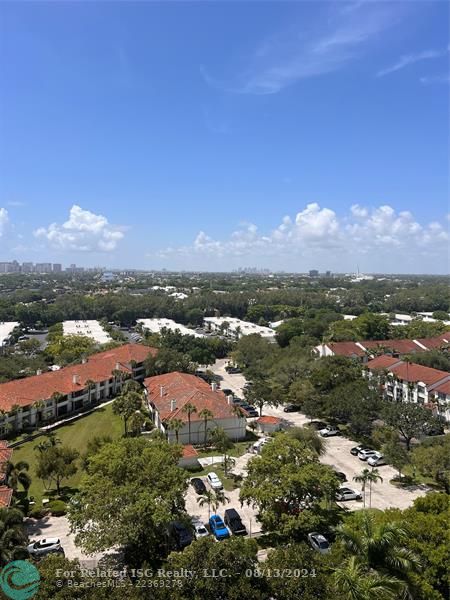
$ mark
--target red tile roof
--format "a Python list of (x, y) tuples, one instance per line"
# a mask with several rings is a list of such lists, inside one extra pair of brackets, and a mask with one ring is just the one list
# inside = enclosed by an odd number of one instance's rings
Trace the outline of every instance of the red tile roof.
[(193, 458), (198, 456), (198, 453), (192, 445), (187, 444), (183, 446), (183, 452), (182, 457), (185, 458)]
[(412, 340), (408, 339), (404, 339), (398, 340), (393, 339), (391, 340), (372, 340), (360, 342), (363, 346), (370, 350), (380, 348), (384, 350), (389, 350), (394, 353), (402, 354), (406, 354), (420, 351), (424, 351)]
[(48, 372), (18, 380), (0, 384), (0, 410), (9, 411), (15, 405), (23, 407), (28, 406), (39, 400), (49, 400), (54, 392), (66, 394), (84, 389), (87, 381), (101, 382), (109, 379), (116, 368), (125, 372), (131, 372), (131, 360), (141, 364), (150, 354), (155, 354), (157, 350), (150, 347), (138, 344), (127, 344), (116, 348), (89, 356), (85, 363), (68, 366), (57, 371)]
[[(424, 346), (428, 349), (438, 349), (443, 347), (447, 344), (446, 343), (441, 337), (438, 337), (434, 338), (423, 338), (415, 340)], [(450, 339), (450, 335), (447, 333), (448, 338)]]
[(438, 392), (450, 396), (450, 380), (449, 380), (433, 388), (432, 392)]
[(450, 373), (424, 366), (411, 363), (403, 362), (397, 366), (391, 367), (389, 370), (396, 375), (396, 377), (404, 381), (411, 382), (422, 382), (427, 385), (432, 385), (443, 379), (448, 378), (450, 379)]
[(268, 424), (278, 424), (282, 422), (282, 419), (274, 416), (262, 416), (257, 419), (257, 423)]
[(367, 362), (366, 367), (370, 369), (388, 369), (393, 366), (401, 364), (401, 362), (398, 358), (394, 358), (388, 355), (381, 355)]
[[(199, 414), (204, 408), (211, 411), (214, 419), (223, 419), (237, 417), (223, 392), (219, 390), (215, 391), (203, 380), (193, 375), (177, 372), (173, 372), (162, 375), (146, 378), (144, 384), (148, 391), (148, 398), (156, 407), (162, 420), (170, 420), (176, 418), (184, 422), (188, 422), (187, 414), (182, 409), (188, 402), (196, 406), (197, 412), (191, 414), (191, 422), (200, 421)], [(172, 411), (172, 401), (175, 401), (175, 407)]]
[(366, 352), (359, 346), (354, 342), (349, 341), (347, 342), (331, 342), (326, 345), (331, 349), (333, 353), (337, 355), (351, 357), (355, 356), (362, 357), (366, 355)]
[(13, 492), (13, 490), (6, 486), (0, 486), (0, 508), (3, 507), (9, 507), (10, 505)]

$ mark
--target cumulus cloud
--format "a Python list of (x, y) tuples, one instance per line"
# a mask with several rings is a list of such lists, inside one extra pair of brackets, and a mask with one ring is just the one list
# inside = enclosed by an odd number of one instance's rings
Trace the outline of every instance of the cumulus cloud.
[(160, 257), (168, 259), (183, 257), (193, 262), (203, 257), (231, 260), (235, 257), (256, 261), (270, 259), (282, 268), (283, 260), (291, 261), (299, 258), (324, 257), (329, 261), (331, 254), (334, 262), (344, 267), (345, 262), (350, 264), (358, 254), (381, 258), (392, 260), (398, 266), (424, 256), (444, 256), (449, 242), (448, 229), (436, 221), (426, 224), (419, 223), (410, 211), (397, 211), (389, 205), (370, 208), (354, 204), (347, 215), (339, 216), (331, 209), (311, 202), (293, 217), (286, 215), (279, 225), (265, 235), (253, 224), (243, 224), (225, 240), (216, 240), (204, 231), (199, 232), (192, 245), (175, 248), (167, 248), (159, 253)]
[(106, 217), (81, 208), (79, 205), (73, 205), (70, 211), (68, 220), (62, 224), (53, 223), (46, 227), (42, 227), (33, 232), (36, 237), (47, 241), (50, 245), (64, 250), (95, 251), (107, 252), (115, 249), (118, 243), (124, 236), (122, 228), (110, 224)]
[(0, 237), (4, 235), (5, 230), (9, 223), (9, 219), (8, 212), (5, 208), (0, 208)]

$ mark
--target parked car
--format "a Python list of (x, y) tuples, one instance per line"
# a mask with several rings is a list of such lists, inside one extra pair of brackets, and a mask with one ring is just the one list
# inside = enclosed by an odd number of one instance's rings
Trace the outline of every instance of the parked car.
[(425, 436), (435, 436), (444, 435), (445, 433), (443, 425), (440, 423), (434, 423), (432, 424), (425, 424), (423, 432)]
[(206, 493), (206, 487), (202, 479), (198, 478), (192, 478), (190, 482), (197, 494), (201, 495), (202, 494)]
[(386, 465), (387, 463), (385, 459), (383, 454), (382, 454), (378, 452), (372, 456), (368, 458), (367, 462), (369, 466), (376, 467)]
[(363, 450), (367, 450), (370, 448), (366, 448), (368, 447), (361, 445), (359, 445), (352, 448), (351, 447), (350, 453), (355, 456), (356, 456)]
[(33, 542), (26, 547), (30, 555), (31, 556), (36, 558), (45, 556), (45, 555), (53, 553), (63, 553), (61, 542), (59, 538), (46, 538)]
[(242, 524), (241, 518), (238, 512), (234, 508), (230, 508), (225, 510), (224, 515), (224, 523), (229, 529), (233, 535), (246, 535), (247, 533), (246, 527)]
[(346, 487), (341, 487), (338, 491), (336, 495), (336, 499), (339, 501), (356, 500), (360, 500), (363, 498), (362, 497), (361, 493), (355, 491), (350, 488)]
[(230, 537), (230, 533), (220, 516), (216, 514), (210, 516), (209, 523), (211, 533), (215, 536), (217, 540), (222, 540)]
[(249, 418), (252, 418), (260, 416), (256, 408), (252, 407), (243, 407)]
[(288, 404), (284, 407), (283, 411), (287, 413), (293, 412), (297, 412), (299, 409), (299, 407), (293, 404)]
[(213, 489), (223, 489), (223, 485), (216, 473), (212, 472), (211, 472), (207, 474), (207, 478), (208, 482)]
[(305, 425), (317, 431), (319, 431), (327, 427), (328, 424), (324, 422), (315, 420), (308, 423)]
[(330, 544), (326, 538), (321, 534), (317, 532), (313, 532), (308, 534), (308, 540), (313, 549), (317, 551), (322, 554), (327, 554), (330, 550)]
[(337, 427), (329, 425), (326, 428), (319, 430), (319, 434), (323, 437), (328, 437), (340, 435), (340, 431)]
[(341, 482), (345, 482), (347, 481), (347, 477), (345, 473), (340, 471), (338, 471), (335, 469), (333, 469), (334, 472), (336, 476)]
[(209, 534), (208, 530), (207, 530), (205, 525), (202, 521), (198, 520), (193, 520), (192, 524), (193, 524), (195, 538), (197, 539), (208, 536)]
[(193, 536), (192, 532), (186, 524), (177, 521), (172, 523), (170, 527), (170, 535), (176, 549), (181, 550), (191, 544), (193, 540)]
[(371, 449), (363, 449), (365, 450), (361, 450), (358, 454), (358, 458), (363, 461), (367, 461), (367, 459), (373, 456), (378, 454), (379, 453), (375, 450)]
[(265, 445), (273, 440), (273, 438), (269, 437), (263, 437), (258, 440), (251, 446), (251, 450), (256, 453), (260, 453), (262, 449)]

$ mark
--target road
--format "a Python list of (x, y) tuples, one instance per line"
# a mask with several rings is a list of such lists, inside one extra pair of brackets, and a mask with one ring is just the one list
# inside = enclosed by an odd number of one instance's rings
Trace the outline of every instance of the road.
[[(380, 509), (394, 508), (404, 509), (410, 506), (416, 498), (426, 494), (429, 489), (425, 486), (411, 486), (407, 489), (397, 487), (389, 482), (397, 473), (391, 466), (387, 465), (378, 468), (383, 481), (372, 485), (371, 507)], [(350, 454), (350, 449), (357, 444), (353, 441), (341, 436), (326, 439), (326, 453), (321, 459), (322, 463), (334, 466), (337, 470), (345, 473), (347, 481), (344, 485), (360, 491), (362, 486), (354, 482), (353, 477), (361, 473), (364, 468), (368, 467), (367, 463)], [(231, 389), (239, 396), (243, 395), (242, 389), (245, 384), (245, 377), (241, 374), (229, 374), (225, 371), (226, 359), (219, 359), (211, 370), (222, 377), (221, 387)], [(262, 414), (279, 417), (285, 420), (287, 426), (302, 426), (310, 421), (303, 413), (284, 413), (282, 407), (265, 406)], [(360, 508), (364, 505), (360, 502), (350, 501), (344, 505), (353, 510)], [(369, 494), (367, 490), (366, 497), (367, 507), (369, 504)]]

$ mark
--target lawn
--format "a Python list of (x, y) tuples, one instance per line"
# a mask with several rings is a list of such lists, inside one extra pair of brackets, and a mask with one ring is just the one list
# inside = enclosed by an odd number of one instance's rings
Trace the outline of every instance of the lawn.
[[(82, 454), (85, 450), (88, 440), (98, 436), (109, 436), (114, 439), (120, 437), (123, 433), (123, 420), (118, 416), (113, 414), (111, 403), (84, 417), (53, 430), (64, 445), (75, 448)], [(36, 464), (36, 452), (35, 447), (46, 438), (40, 437), (25, 444), (14, 450), (12, 462), (25, 461), (31, 466), (29, 472), (32, 478), (32, 482), (29, 492), (29, 496), (34, 496), (36, 504), (34, 508), (39, 508), (43, 497), (55, 497), (57, 492), (53, 489), (49, 492), (45, 490), (43, 482), (35, 476)], [(80, 466), (77, 473), (67, 480), (63, 481), (63, 486), (74, 492), (78, 486), (82, 475)]]

